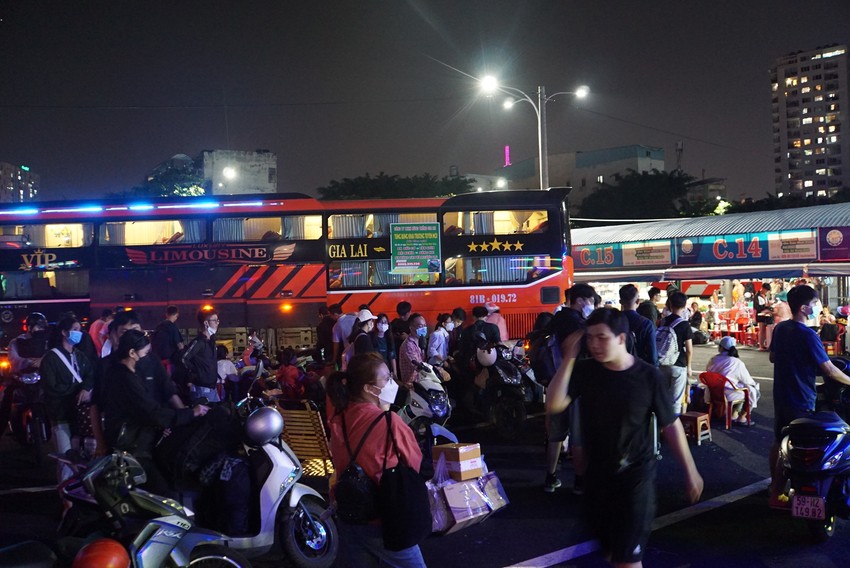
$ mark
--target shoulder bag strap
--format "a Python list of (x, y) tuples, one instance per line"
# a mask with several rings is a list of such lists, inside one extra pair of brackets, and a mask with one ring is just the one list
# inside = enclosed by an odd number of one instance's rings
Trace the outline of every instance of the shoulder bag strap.
[(394, 447), (396, 455), (400, 464), (407, 465), (406, 461), (402, 457), (399, 451), (394, 437), (394, 433), (392, 429), (392, 418), (390, 415), (390, 410), (383, 413), (386, 417), (387, 427), (387, 440), (385, 449), (385, 453), (383, 465), (383, 470), (386, 471), (387, 467), (387, 460), (391, 444)]
[(357, 446), (356, 450), (352, 453), (347, 431), (345, 420), (344, 411), (341, 414), (341, 419), (343, 431), (343, 436), (347, 451), (348, 451), (350, 459), (350, 463), (355, 463), (356, 458), (369, 435), (373, 429), (382, 418), (383, 414), (377, 416), (374, 421), (370, 424)]
[[(76, 383), (82, 383), (82, 379), (77, 371), (66, 358), (62, 352), (62, 351), (57, 348), (54, 348), (50, 350), (55, 353), (58, 357), (65, 365), (71, 374), (73, 378)], [(73, 352), (72, 355), (73, 358)]]

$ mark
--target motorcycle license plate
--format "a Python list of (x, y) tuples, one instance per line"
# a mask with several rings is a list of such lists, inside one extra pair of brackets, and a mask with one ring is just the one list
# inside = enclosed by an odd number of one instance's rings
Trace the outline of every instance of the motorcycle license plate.
[(794, 495), (792, 498), (792, 516), (800, 518), (821, 520), (825, 519), (825, 499), (821, 497), (815, 496)]

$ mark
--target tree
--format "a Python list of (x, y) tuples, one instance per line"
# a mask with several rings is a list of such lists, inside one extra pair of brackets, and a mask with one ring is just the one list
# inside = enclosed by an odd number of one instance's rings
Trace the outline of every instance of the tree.
[(818, 197), (814, 196), (806, 197), (799, 195), (791, 195), (779, 198), (769, 193), (763, 199), (755, 200), (748, 198), (736, 203), (733, 203), (726, 212), (729, 213), (746, 213), (760, 211), (767, 211), (783, 209), (804, 207), (837, 203), (842, 203), (850, 201), (850, 188), (844, 187), (831, 197)]
[(140, 186), (135, 186), (129, 190), (112, 195), (117, 197), (128, 198), (173, 197), (201, 196), (207, 194), (204, 178), (196, 174), (194, 170), (186, 168), (169, 167), (152, 175)]
[(332, 180), (327, 186), (318, 188), (320, 199), (327, 200), (337, 200), (416, 197), (438, 197), (454, 195), (472, 191), (473, 185), (473, 180), (463, 177), (452, 177), (446, 176), (439, 178), (427, 173), (405, 178), (380, 172), (375, 178), (368, 173), (356, 178), (344, 178), (340, 181)]
[(650, 172), (640, 172), (630, 169), (626, 175), (614, 174), (615, 184), (603, 183), (582, 202), (578, 216), (583, 217), (615, 219), (636, 219), (665, 218), (699, 214), (710, 214), (703, 211), (710, 205), (708, 202), (691, 204), (686, 200), (687, 184), (696, 179), (680, 170), (668, 172), (654, 169)]

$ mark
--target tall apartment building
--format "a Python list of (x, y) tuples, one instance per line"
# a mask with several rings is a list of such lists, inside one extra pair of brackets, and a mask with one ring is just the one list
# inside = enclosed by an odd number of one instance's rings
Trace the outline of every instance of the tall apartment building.
[(833, 45), (808, 51), (789, 54), (778, 59), (771, 71), (773, 136), (775, 163), (775, 189), (778, 197), (791, 195), (808, 196), (830, 196), (843, 187), (850, 187), (850, 125), (844, 125), (850, 105), (848, 98), (848, 62), (847, 46)]
[(40, 188), (40, 176), (30, 171), (29, 167), (24, 165), (18, 166), (4, 162), (0, 162), (0, 202), (18, 202), (31, 201), (37, 198), (38, 192)]

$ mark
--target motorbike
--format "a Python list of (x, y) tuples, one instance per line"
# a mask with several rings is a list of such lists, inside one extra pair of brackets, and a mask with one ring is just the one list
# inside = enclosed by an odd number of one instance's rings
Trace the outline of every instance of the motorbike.
[[(334, 519), (329, 514), (324, 500), (318, 492), (298, 482), (302, 474), (301, 464), (290, 448), (279, 438), (284, 426), (282, 416), (275, 409), (266, 406), (262, 396), (252, 396), (253, 384), (246, 395), (235, 407), (244, 434), (241, 457), (237, 460), (247, 464), (250, 491), (246, 508), (244, 533), (229, 535), (219, 533), (213, 542), (239, 552), (250, 559), (268, 553), (277, 542), (293, 564), (301, 568), (328, 568), (334, 563), (339, 549), (339, 538)], [(220, 528), (220, 519), (231, 517), (226, 498), (212, 489), (187, 486), (177, 488), (180, 495), (179, 506), (194, 509), (190, 518), (201, 527)], [(223, 479), (232, 472), (225, 463), (217, 478)], [(256, 372), (258, 379), (263, 375), (261, 363)]]
[(34, 568), (55, 568), (59, 561), (57, 556), (49, 546), (37, 541), (25, 541), (0, 549), (0, 566), (7, 568), (15, 568), (19, 567)]
[(527, 417), (526, 404), (526, 391), (521, 370), (513, 360), (512, 350), (504, 345), (487, 343), (482, 334), (477, 349), (476, 357), (481, 369), (475, 377), (475, 383), (481, 390), (478, 400), (480, 406), (493, 424), (498, 435), (507, 440), (517, 439)]
[[(823, 386), (819, 388), (819, 398), (816, 412), (811, 416), (794, 420), (783, 429), (783, 438), (780, 445), (780, 454), (790, 486), (791, 516), (806, 520), (812, 538), (817, 542), (826, 542), (834, 533), (837, 516), (844, 519), (850, 518), (850, 425), (846, 422), (850, 414), (850, 388), (825, 377)], [(850, 359), (834, 358), (833, 363), (845, 373), (850, 369)]]
[(51, 427), (43, 401), (43, 395), (40, 383), (41, 377), (37, 369), (29, 369), (14, 375), (4, 396), (10, 396), (12, 401), (9, 422), (12, 434), (21, 445), (32, 448), (36, 465), (41, 466), (43, 462), (43, 447), (51, 440)]
[(398, 411), (399, 416), (413, 431), (419, 445), (423, 458), (420, 473), (428, 479), (433, 472), (432, 455), (431, 449), (441, 437), (455, 443), (458, 441), (455, 435), (448, 430), (445, 426), (451, 416), (452, 408), (451, 403), (441, 381), (432, 365), (422, 362), (417, 365), (418, 376), (406, 402)]
[[(67, 541), (74, 537), (87, 540), (103, 537), (116, 540), (126, 548), (133, 567), (142, 568), (168, 565), (180, 567), (194, 565), (204, 558), (205, 565), (250, 567), (250, 562), (238, 551), (223, 545), (226, 535), (198, 527), (194, 521), (192, 512), (177, 501), (145, 491), (137, 487), (146, 481), (145, 471), (133, 456), (125, 452), (114, 452), (85, 465), (61, 456), (60, 461), (71, 466), (76, 474), (59, 486), (60, 495), (73, 505), (63, 518), (59, 531), (61, 539)], [(75, 509), (78, 513), (74, 515), (67, 514)]]

